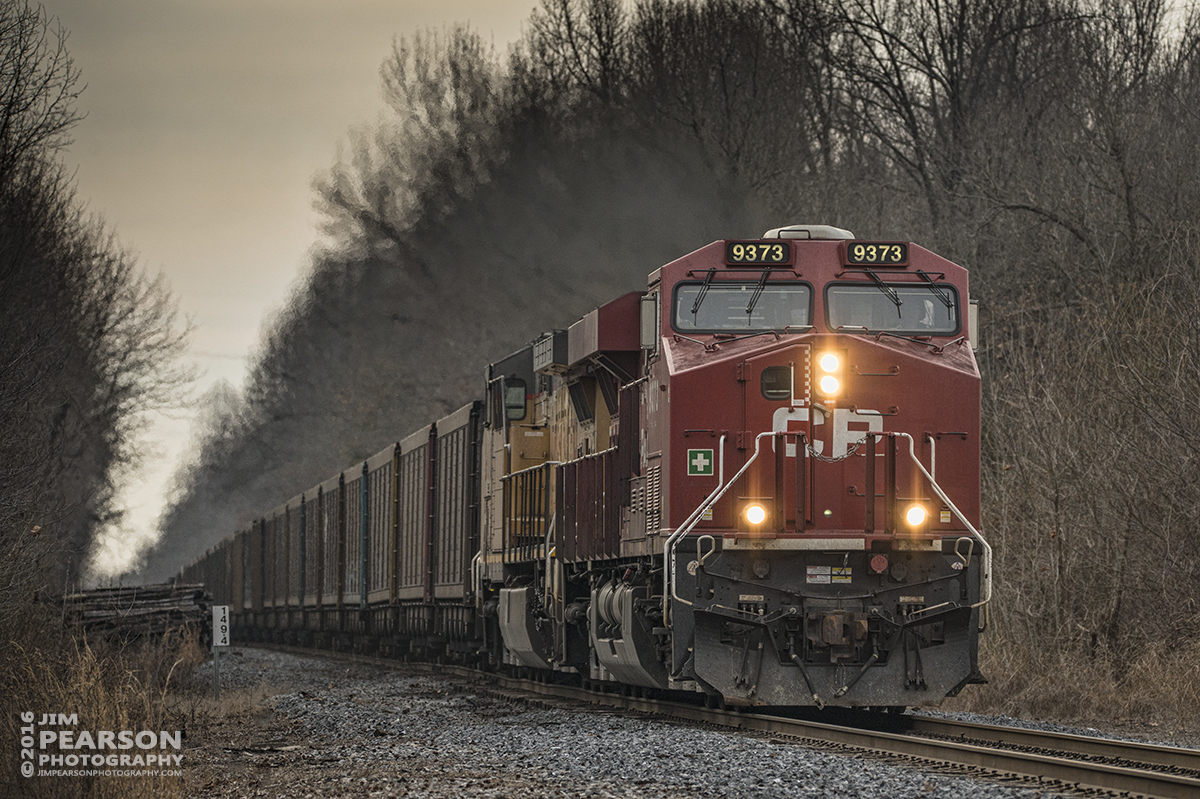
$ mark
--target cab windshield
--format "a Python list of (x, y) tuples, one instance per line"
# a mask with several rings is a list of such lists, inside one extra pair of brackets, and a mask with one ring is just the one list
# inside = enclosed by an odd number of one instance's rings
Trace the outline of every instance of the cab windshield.
[(786, 327), (806, 327), (810, 324), (811, 290), (808, 285), (797, 283), (769, 282), (761, 286), (757, 283), (712, 282), (707, 285), (700, 283), (687, 283), (676, 286), (672, 319), (674, 329), (680, 332), (712, 333), (782, 330)]
[(959, 330), (958, 297), (954, 287), (946, 285), (928, 286), (908, 284), (855, 284), (829, 286), (826, 291), (826, 302), (830, 328), (864, 328), (870, 331), (886, 331), (920, 335), (953, 334)]

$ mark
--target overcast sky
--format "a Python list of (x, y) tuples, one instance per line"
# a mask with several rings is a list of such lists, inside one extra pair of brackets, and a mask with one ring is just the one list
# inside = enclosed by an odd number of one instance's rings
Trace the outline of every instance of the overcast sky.
[[(331, 165), (350, 128), (373, 123), (382, 107), (378, 72), (396, 36), (467, 21), (502, 53), (516, 39), (537, 0), (44, 0), (47, 11), (69, 31), (68, 48), (86, 86), (78, 109), (87, 115), (77, 128), (65, 161), (76, 170), (79, 198), (109, 222), (147, 270), (167, 274), (183, 312), (193, 320), (192, 357), (203, 373), (197, 395), (221, 378), (241, 387), (247, 356), (257, 344), (263, 320), (276, 310), (307, 263), (307, 251), (317, 238), (311, 179)], [(186, 413), (175, 420), (161, 420), (147, 440), (148, 468), (126, 494), (132, 513), (123, 530), (109, 541), (100, 565), (118, 571), (154, 531), (166, 487), (190, 431)]]

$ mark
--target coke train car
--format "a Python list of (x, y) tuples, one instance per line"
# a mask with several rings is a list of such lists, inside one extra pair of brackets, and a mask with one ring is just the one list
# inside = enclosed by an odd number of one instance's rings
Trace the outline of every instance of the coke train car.
[(907, 241), (862, 241), (837, 228), (810, 225), (774, 229), (755, 241), (717, 241), (652, 272), (645, 291), (627, 294), (487, 368), (483, 400), (425, 427), (360, 465), (293, 499), (185, 569), (183, 577), (218, 586), (216, 601), (234, 605), (235, 637), (443, 659), (582, 682), (702, 693), (715, 702), (746, 705), (894, 707), (932, 703), (981, 681), (976, 652), (991, 595), (991, 552), (980, 527), (980, 378), (972, 350), (967, 270)]

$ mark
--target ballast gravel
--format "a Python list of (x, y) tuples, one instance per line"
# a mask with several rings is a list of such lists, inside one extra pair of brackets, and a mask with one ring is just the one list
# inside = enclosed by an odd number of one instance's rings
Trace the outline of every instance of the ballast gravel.
[[(189, 725), (186, 795), (198, 797), (426, 797), (433, 799), (633, 797), (781, 797), (962, 797), (1000, 799), (1060, 796), (1025, 784), (1008, 785), (899, 766), (864, 757), (833, 753), (750, 733), (699, 728), (610, 710), (547, 709), (490, 695), (481, 684), (409, 669), (248, 647), (231, 649), (220, 660), (223, 714), (197, 715)], [(212, 681), (211, 662), (201, 669), (200, 679)]]

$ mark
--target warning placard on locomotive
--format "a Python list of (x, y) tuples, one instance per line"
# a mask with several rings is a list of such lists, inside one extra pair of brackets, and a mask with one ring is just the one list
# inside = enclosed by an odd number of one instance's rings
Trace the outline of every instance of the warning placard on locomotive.
[(813, 565), (807, 566), (806, 582), (810, 584), (823, 584), (846, 583), (852, 582), (852, 567), (837, 567)]

